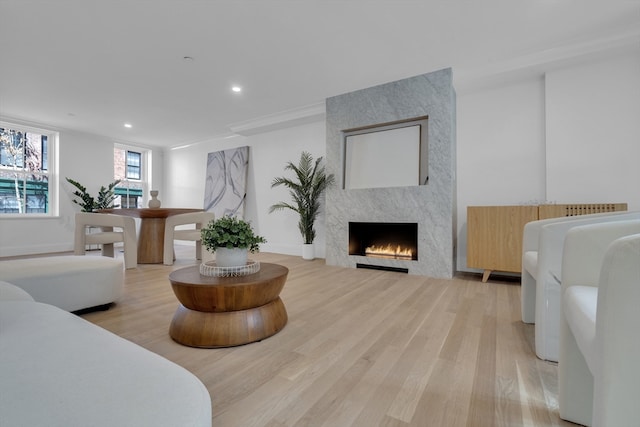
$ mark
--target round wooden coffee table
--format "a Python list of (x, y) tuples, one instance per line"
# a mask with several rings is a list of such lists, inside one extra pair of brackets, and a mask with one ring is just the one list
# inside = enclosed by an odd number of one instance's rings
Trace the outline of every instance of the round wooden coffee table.
[(169, 278), (174, 292), (181, 304), (176, 311), (170, 326), (170, 335), (172, 339), (181, 344), (194, 347), (210, 348), (235, 346), (262, 340), (277, 333), (286, 325), (288, 318), (285, 307), (279, 296), (288, 275), (288, 269), (280, 265), (268, 263), (261, 263), (260, 270), (254, 274), (236, 277), (216, 277), (200, 275), (199, 264), (170, 272)]

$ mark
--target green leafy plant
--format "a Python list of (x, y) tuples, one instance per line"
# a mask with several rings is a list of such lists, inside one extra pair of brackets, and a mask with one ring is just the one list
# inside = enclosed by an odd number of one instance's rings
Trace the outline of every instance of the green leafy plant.
[(213, 253), (218, 248), (226, 248), (230, 249), (237, 248), (246, 248), (252, 253), (259, 252), (259, 243), (266, 243), (266, 238), (255, 234), (249, 222), (230, 216), (222, 216), (224, 217), (209, 222), (201, 231), (201, 242), (207, 250)]
[(324, 164), (322, 165), (322, 156), (314, 160), (310, 153), (303, 151), (297, 165), (290, 162), (286, 164), (285, 171), (290, 170), (295, 174), (295, 178), (279, 177), (273, 179), (271, 188), (282, 185), (288, 188), (292, 199), (292, 203), (280, 202), (270, 207), (269, 213), (285, 209), (290, 209), (298, 213), (299, 217), (298, 227), (305, 244), (312, 244), (316, 236), (314, 225), (320, 210), (321, 197), (325, 190), (336, 181), (333, 174), (326, 175)]
[(107, 209), (115, 207), (119, 207), (114, 204), (116, 196), (115, 193), (115, 188), (122, 180), (117, 180), (109, 184), (107, 188), (101, 186), (98, 192), (98, 196), (96, 198), (94, 206), (94, 210), (101, 209)]
[(115, 188), (122, 180), (117, 180), (108, 185), (108, 187), (101, 186), (96, 199), (89, 193), (87, 191), (86, 187), (81, 184), (77, 181), (67, 177), (65, 179), (77, 189), (72, 194), (77, 197), (72, 202), (77, 204), (82, 208), (82, 212), (93, 212), (99, 209), (107, 209), (119, 206), (114, 205), (115, 196)]

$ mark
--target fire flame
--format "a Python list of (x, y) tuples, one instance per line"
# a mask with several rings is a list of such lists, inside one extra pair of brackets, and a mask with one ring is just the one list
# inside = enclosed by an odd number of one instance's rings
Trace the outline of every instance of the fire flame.
[(399, 245), (387, 244), (389, 245), (383, 246), (373, 245), (365, 249), (365, 255), (367, 256), (388, 258), (399, 259), (407, 259), (411, 260), (413, 255), (412, 250), (407, 248), (403, 248)]

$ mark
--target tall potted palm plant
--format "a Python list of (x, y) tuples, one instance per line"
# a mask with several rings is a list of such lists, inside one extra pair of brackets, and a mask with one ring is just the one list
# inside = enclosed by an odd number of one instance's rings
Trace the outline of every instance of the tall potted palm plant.
[(291, 203), (281, 202), (270, 206), (269, 213), (285, 209), (290, 209), (298, 213), (299, 217), (298, 227), (304, 242), (302, 255), (304, 259), (314, 259), (313, 244), (316, 234), (314, 225), (321, 208), (321, 197), (326, 189), (335, 182), (334, 174), (326, 174), (324, 165), (322, 163), (322, 156), (314, 160), (310, 153), (303, 151), (297, 165), (289, 161), (285, 166), (285, 171), (293, 171), (295, 177), (277, 177), (273, 179), (271, 187), (284, 186), (289, 189), (289, 193), (292, 199)]

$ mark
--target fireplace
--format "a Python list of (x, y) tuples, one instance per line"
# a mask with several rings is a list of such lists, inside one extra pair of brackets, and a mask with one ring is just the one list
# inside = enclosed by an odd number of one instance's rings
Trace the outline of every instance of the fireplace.
[(349, 255), (355, 255), (368, 257), (409, 261), (414, 261), (418, 260), (418, 223), (413, 223), (349, 222)]
[[(326, 100), (326, 171), (335, 175), (337, 183), (326, 191), (326, 264), (356, 268), (362, 264), (405, 269), (411, 274), (450, 279), (455, 271), (456, 207), (456, 183), (455, 179), (456, 149), (455, 131), (456, 125), (455, 93), (452, 83), (453, 77), (451, 69), (445, 69), (332, 97)], [(344, 177), (348, 149), (345, 145), (348, 131), (424, 117), (429, 117), (426, 126), (428, 177), (420, 180), (419, 185), (379, 186), (371, 188), (350, 188)], [(349, 222), (399, 224), (403, 227), (408, 223), (414, 223), (417, 243), (412, 243), (416, 248), (409, 260), (381, 258), (364, 255), (369, 243), (350, 238), (354, 225)], [(391, 149), (386, 151), (391, 158), (396, 153)], [(392, 230), (391, 235), (396, 236), (400, 233)]]

